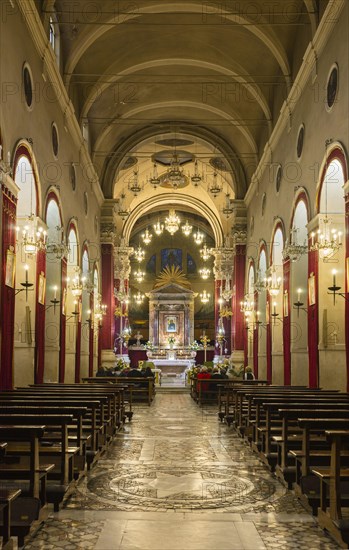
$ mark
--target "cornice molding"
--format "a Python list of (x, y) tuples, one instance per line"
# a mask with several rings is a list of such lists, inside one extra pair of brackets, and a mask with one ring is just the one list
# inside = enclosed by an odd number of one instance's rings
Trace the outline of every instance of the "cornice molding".
[(104, 199), (103, 193), (100, 186), (98, 176), (95, 170), (79, 125), (75, 113), (73, 105), (68, 95), (59, 71), (54, 52), (50, 46), (35, 4), (34, 0), (17, 0), (18, 6), (25, 21), (36, 49), (42, 60), (44, 69), (47, 73), (48, 78), (56, 91), (57, 101), (61, 108), (65, 125), (78, 149), (81, 159), (82, 164), (89, 167), (89, 171), (92, 176), (91, 186), (99, 205), (101, 205)]
[(264, 151), (257, 168), (251, 179), (251, 183), (245, 197), (245, 202), (248, 207), (255, 194), (256, 188), (264, 173), (268, 165), (268, 158), (276, 147), (282, 134), (292, 121), (292, 114), (296, 106), (309, 79), (320, 55), (324, 49), (329, 39), (341, 13), (345, 5), (345, 0), (330, 0), (313, 39), (309, 44), (307, 49), (304, 55), (302, 64), (288, 96), (281, 109), (280, 114), (270, 138), (265, 147)]

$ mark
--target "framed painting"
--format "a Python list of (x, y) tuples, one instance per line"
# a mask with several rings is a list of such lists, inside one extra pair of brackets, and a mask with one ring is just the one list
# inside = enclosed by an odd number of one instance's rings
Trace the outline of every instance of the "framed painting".
[(177, 331), (177, 324), (178, 324), (176, 316), (166, 316), (165, 318), (165, 322), (166, 332), (169, 333), (176, 333)]
[(315, 305), (316, 303), (315, 283), (315, 275), (312, 273), (308, 279), (308, 301), (310, 306)]
[(45, 305), (46, 282), (45, 274), (42, 271), (39, 275), (38, 294), (38, 301), (41, 305)]
[(11, 288), (14, 288), (15, 282), (15, 274), (16, 258), (13, 247), (11, 247), (7, 250), (6, 255), (6, 262), (5, 281), (5, 285)]

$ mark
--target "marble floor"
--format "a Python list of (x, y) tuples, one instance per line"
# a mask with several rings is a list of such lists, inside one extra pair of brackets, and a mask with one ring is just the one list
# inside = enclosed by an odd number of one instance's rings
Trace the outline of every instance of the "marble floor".
[(326, 549), (339, 548), (317, 525), (316, 520), (304, 510), (296, 498), (279, 483), (253, 454), (247, 445), (230, 429), (218, 422), (216, 407), (201, 409), (191, 399), (187, 393), (158, 393), (152, 406), (136, 406), (134, 417), (117, 436), (113, 444), (98, 464), (80, 484), (78, 488), (59, 513), (52, 514), (42, 528), (25, 546), (26, 550), (42, 549), (49, 550), (65, 549), (134, 550), (191, 550)]

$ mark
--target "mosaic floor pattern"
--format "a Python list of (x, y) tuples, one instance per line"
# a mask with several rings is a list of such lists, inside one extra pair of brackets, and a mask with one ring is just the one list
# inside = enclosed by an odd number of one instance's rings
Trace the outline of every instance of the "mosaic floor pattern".
[(84, 548), (131, 550), (220, 550), (270, 548), (334, 549), (339, 547), (318, 528), (315, 520), (306, 512), (297, 499), (276, 480), (233, 430), (218, 422), (215, 407), (200, 410), (187, 394), (161, 394), (157, 395), (152, 407), (137, 406), (132, 423), (127, 423), (98, 464), (80, 484), (61, 512), (52, 515), (41, 530), (26, 544), (25, 549), (80, 549)]

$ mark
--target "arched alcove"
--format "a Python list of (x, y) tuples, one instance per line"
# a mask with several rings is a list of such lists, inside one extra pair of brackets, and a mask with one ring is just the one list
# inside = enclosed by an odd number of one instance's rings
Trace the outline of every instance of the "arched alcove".
[[(61, 257), (58, 252), (54, 253), (54, 246), (60, 244), (62, 240), (62, 219), (58, 199), (52, 192), (47, 199), (46, 208), (47, 240), (49, 244), (46, 259), (46, 292), (48, 305), (46, 310), (45, 323), (45, 367), (44, 380), (48, 382), (57, 382), (59, 377), (60, 325), (62, 275)], [(56, 299), (60, 303), (52, 304)]]
[[(291, 294), (290, 298), (291, 310), (291, 383), (297, 385), (308, 385), (309, 381), (308, 355), (307, 351), (308, 333), (308, 320), (306, 312), (307, 304), (308, 270), (308, 254), (304, 252), (297, 260), (290, 263), (290, 284)], [(294, 240), (299, 246), (308, 246), (308, 240), (307, 230), (308, 220), (308, 204), (306, 195), (302, 191), (297, 198), (292, 217), (291, 224), (291, 228)], [(300, 303), (305, 304), (296, 310), (293, 306), (294, 303)]]
[[(24, 146), (20, 146), (15, 156), (14, 179), (19, 189), (17, 207), (17, 230), (18, 242), (15, 261), (16, 287), (22, 291), (16, 294), (15, 303), (14, 352), (14, 385), (26, 385), (35, 382), (35, 329), (37, 294), (37, 260), (36, 249), (30, 255), (26, 252), (30, 249), (24, 246), (24, 233), (29, 238), (35, 237), (36, 219), (38, 212), (38, 188), (31, 154)], [(26, 292), (20, 284), (27, 282), (33, 285)]]
[(284, 384), (284, 367), (283, 344), (283, 333), (282, 328), (284, 291), (283, 286), (283, 262), (284, 234), (280, 221), (275, 227), (273, 237), (271, 243), (271, 267), (269, 273), (272, 287), (269, 291), (269, 299), (270, 317), (272, 340), (272, 379), (275, 384)]
[(319, 215), (319, 234), (315, 238), (320, 244), (332, 240), (334, 235), (337, 234), (336, 243), (343, 243), (335, 247), (332, 252), (330, 247), (320, 247), (318, 254), (318, 290), (319, 332), (319, 385), (331, 388), (340, 388), (343, 392), (347, 386), (347, 377), (345, 347), (346, 336), (345, 331), (345, 300), (339, 296), (333, 303), (333, 297), (328, 292), (328, 288), (334, 286), (345, 288), (346, 267), (345, 262), (346, 253), (343, 238), (345, 231), (345, 204), (343, 187), (347, 177), (346, 161), (342, 150), (334, 148), (328, 155), (324, 162), (324, 166), (318, 190), (317, 202)]
[(79, 260), (79, 246), (76, 226), (72, 221), (69, 227), (67, 240), (69, 249), (67, 264), (67, 270), (68, 284), (65, 307), (66, 309), (66, 357), (65, 382), (72, 383), (75, 381), (75, 370), (76, 352), (77, 332), (78, 324), (82, 314), (81, 309), (81, 303), (80, 296), (74, 296), (71, 289), (73, 282), (76, 277), (80, 277)]

